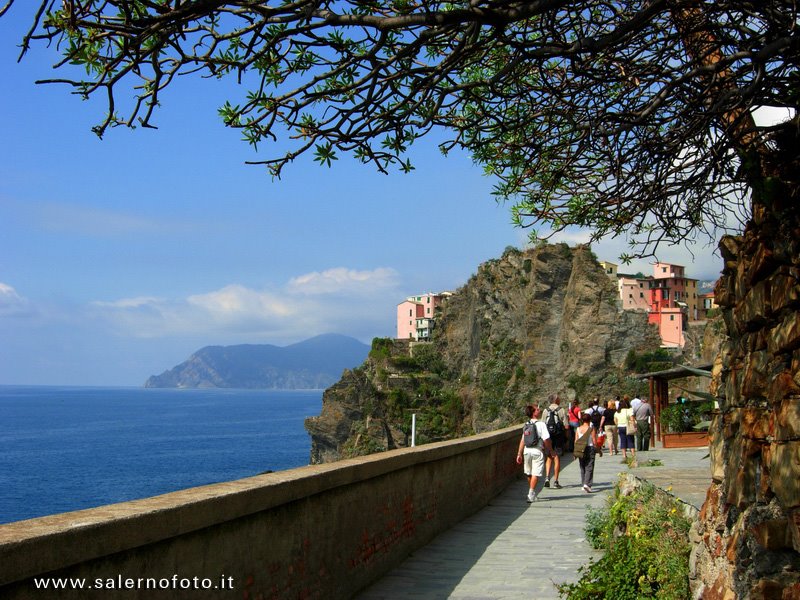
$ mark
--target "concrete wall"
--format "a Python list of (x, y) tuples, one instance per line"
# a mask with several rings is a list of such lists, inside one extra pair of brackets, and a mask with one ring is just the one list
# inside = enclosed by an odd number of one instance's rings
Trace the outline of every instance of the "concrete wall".
[[(453, 441), (393, 451), (324, 465), (317, 465), (171, 493), (155, 497), (0, 526), (0, 597), (7, 599), (32, 598), (264, 598), (349, 598), (438, 534), (478, 510), (521, 473), (515, 461), (520, 428), (512, 428)], [(87, 586), (102, 583), (105, 589), (46, 591), (36, 587), (36, 577), (85, 578)], [(193, 588), (205, 585), (212, 587), (206, 591)]]

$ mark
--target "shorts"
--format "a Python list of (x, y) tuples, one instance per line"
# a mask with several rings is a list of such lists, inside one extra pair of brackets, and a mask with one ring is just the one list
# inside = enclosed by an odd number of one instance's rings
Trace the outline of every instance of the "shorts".
[(543, 476), (545, 463), (543, 451), (537, 448), (525, 448), (524, 453), (524, 472), (526, 476)]
[(634, 435), (627, 435), (627, 427), (618, 427), (619, 439), (620, 444), (619, 445), (620, 449), (629, 449), (633, 450), (635, 447), (635, 440)]

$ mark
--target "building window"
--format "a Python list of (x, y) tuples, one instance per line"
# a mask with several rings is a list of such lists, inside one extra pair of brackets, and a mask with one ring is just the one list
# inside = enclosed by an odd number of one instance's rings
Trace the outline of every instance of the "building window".
[(666, 267), (662, 267), (662, 273), (666, 273), (667, 272), (667, 268)]
[(643, 298), (644, 298), (644, 296), (643, 292), (640, 292), (640, 296), (638, 297)]
[(674, 315), (670, 315), (670, 321), (674, 321)]

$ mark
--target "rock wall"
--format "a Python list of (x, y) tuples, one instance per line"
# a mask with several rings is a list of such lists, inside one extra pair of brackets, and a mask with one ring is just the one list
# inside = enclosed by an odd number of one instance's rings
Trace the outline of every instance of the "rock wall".
[(800, 220), (797, 209), (797, 177), (784, 179), (790, 185), (778, 186), (768, 179), (755, 195), (753, 219), (742, 236), (724, 238), (720, 246), (726, 266), (715, 290), (716, 302), (721, 306), (729, 338), (715, 361), (711, 390), (719, 399), (720, 411), (711, 428), (712, 482), (694, 535), (697, 542), (691, 561), (694, 597), (708, 599), (800, 599)]
[(588, 246), (546, 245), (524, 251), (510, 249), (500, 258), (483, 263), (476, 274), (447, 300), (437, 315), (433, 343), (410, 344), (407, 340), (376, 340), (364, 366), (345, 373), (340, 381), (324, 393), (322, 413), (305, 421), (312, 440), (312, 464), (409, 445), (412, 413), (417, 413), (417, 442), (429, 442), (501, 428), (524, 420), (523, 407), (531, 403), (546, 403), (547, 395), (558, 391), (566, 400), (577, 396), (582, 402), (596, 395), (606, 398), (619, 394), (646, 391), (645, 383), (627, 376), (623, 366), (629, 350), (641, 353), (658, 349), (660, 341), (655, 326), (648, 325), (646, 314), (621, 310), (615, 283), (607, 277)]

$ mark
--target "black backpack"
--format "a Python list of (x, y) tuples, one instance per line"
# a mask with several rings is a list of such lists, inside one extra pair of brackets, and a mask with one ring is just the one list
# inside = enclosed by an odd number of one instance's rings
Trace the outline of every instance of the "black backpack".
[(558, 409), (554, 410), (549, 410), (549, 414), (546, 423), (546, 427), (551, 438), (556, 441), (562, 440), (565, 434), (562, 420), (558, 416)]
[(599, 429), (601, 421), (603, 414), (598, 410), (600, 409), (596, 406), (591, 409), (591, 415), (590, 419), (592, 424), (595, 429)]
[(529, 448), (538, 447), (539, 441), (539, 436), (535, 421), (528, 421), (523, 427), (523, 433), (524, 445)]

